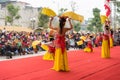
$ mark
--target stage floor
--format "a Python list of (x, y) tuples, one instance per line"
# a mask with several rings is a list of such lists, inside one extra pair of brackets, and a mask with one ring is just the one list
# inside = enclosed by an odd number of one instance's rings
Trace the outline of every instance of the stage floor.
[(53, 61), (46, 61), (42, 59), (42, 56), (35, 56), (27, 58), (17, 59), (4, 61), (0, 61), (0, 80), (120, 80), (120, 51), (120, 47), (116, 46), (118, 47), (111, 48), (111, 58), (109, 59), (102, 59), (100, 55), (101, 53), (101, 48), (94, 48), (94, 52), (92, 53), (86, 53), (82, 51), (84, 50), (79, 50), (69, 51), (68, 54), (68, 58), (70, 70), (69, 72), (57, 72), (50, 69), (53, 65)]

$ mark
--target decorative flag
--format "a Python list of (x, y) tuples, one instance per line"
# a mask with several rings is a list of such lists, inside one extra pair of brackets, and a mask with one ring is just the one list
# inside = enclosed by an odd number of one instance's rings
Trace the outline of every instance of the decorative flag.
[(109, 6), (110, 0), (105, 0), (105, 4), (104, 5), (106, 12), (106, 16), (109, 17), (111, 13), (110, 4)]

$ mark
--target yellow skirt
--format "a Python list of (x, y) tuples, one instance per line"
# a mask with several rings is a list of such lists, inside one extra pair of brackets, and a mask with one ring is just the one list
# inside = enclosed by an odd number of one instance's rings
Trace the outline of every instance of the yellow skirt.
[(104, 58), (110, 58), (110, 49), (108, 40), (104, 40), (103, 38), (102, 46), (102, 50), (101, 57)]
[(88, 47), (87, 46), (84, 50), (84, 52), (92, 52), (92, 50)]
[(43, 60), (54, 60), (54, 54), (53, 53), (49, 53), (47, 50), (47, 54), (46, 52), (44, 56), (43, 55)]
[(114, 39), (110, 38), (110, 46), (112, 49), (113, 45), (113, 40)]
[(69, 71), (68, 64), (67, 53), (66, 48), (63, 54), (61, 48), (56, 48), (55, 53), (55, 57), (54, 64), (52, 69), (56, 71)]

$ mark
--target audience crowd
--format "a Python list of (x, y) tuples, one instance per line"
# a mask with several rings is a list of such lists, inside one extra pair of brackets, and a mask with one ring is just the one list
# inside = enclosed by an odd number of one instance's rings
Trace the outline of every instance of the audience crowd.
[[(38, 51), (43, 51), (45, 50), (41, 48), (41, 42), (42, 42), (46, 42), (44, 43), (49, 42), (49, 36), (50, 38), (49, 32), (45, 31), (39, 32), (22, 32), (10, 31), (6, 31), (4, 27), (4, 29), (0, 31), (0, 56), (7, 56), (7, 58), (12, 58), (12, 56), (18, 55), (22, 55), (38, 53)], [(66, 47), (68, 51), (70, 48), (77, 49), (84, 49), (86, 47), (87, 43), (86, 39), (89, 37), (90, 41), (91, 39), (92, 45), (93, 47), (97, 47), (101, 46), (102, 42), (102, 37), (103, 33), (102, 32), (98, 33), (94, 34), (96, 33), (76, 33), (72, 31), (71, 31), (66, 34)], [(114, 32), (113, 36), (114, 42), (114, 46), (120, 45), (120, 29), (119, 29), (115, 31)], [(31, 44), (35, 41), (40, 41), (40, 43), (37, 44), (33, 46), (33, 44)], [(36, 46), (35, 48), (33, 47)]]

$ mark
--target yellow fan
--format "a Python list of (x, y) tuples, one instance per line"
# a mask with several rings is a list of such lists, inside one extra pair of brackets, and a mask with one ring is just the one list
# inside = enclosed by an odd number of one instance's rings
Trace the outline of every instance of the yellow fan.
[(85, 41), (86, 39), (86, 37), (84, 36), (82, 36), (79, 38)]
[(71, 11), (67, 12), (66, 12), (61, 15), (62, 16), (67, 16), (72, 19), (74, 20), (78, 20), (78, 21), (82, 22), (84, 18), (83, 17), (83, 16), (77, 14)]
[(41, 46), (44, 50), (48, 51), (49, 49), (49, 48), (46, 44), (42, 44)]
[(100, 16), (101, 20), (101, 22), (103, 25), (108, 18), (107, 16), (103, 15)]
[(78, 16), (78, 20), (81, 22), (83, 22), (84, 18), (83, 16), (79, 15)]
[(81, 40), (77, 42), (77, 45), (82, 45), (83, 43), (83, 41)]
[(32, 42), (32, 47), (35, 48), (36, 48), (37, 45), (40, 44), (41, 41), (36, 40)]
[(46, 15), (52, 17), (56, 16), (56, 14), (52, 9), (48, 8), (42, 8), (42, 9), (41, 13)]

